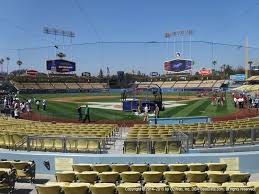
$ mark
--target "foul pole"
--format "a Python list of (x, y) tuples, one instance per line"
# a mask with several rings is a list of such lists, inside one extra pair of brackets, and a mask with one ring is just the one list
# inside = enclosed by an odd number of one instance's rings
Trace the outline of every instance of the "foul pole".
[(247, 80), (248, 78), (248, 37), (246, 34), (245, 43), (245, 74)]

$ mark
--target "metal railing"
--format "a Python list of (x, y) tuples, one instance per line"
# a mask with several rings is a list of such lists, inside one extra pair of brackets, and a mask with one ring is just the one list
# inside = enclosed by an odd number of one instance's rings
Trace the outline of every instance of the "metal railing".
[(191, 148), (198, 147), (206, 147), (210, 148), (220, 146), (227, 146), (248, 145), (253, 145), (257, 143), (259, 143), (259, 128), (240, 128), (236, 129), (221, 129), (207, 130), (187, 131), (183, 132), (188, 135), (189, 139), (189, 144)]

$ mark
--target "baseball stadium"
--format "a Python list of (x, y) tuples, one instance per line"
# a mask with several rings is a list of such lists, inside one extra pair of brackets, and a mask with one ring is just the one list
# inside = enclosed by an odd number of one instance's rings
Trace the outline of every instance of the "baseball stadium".
[(259, 194), (259, 47), (257, 23), (256, 19), (259, 15), (256, 11), (259, 5), (257, 0), (243, 1), (225, 1), (209, 2), (204, 0), (190, 1), (184, 0), (179, 2), (166, 0), (165, 3), (148, 1), (96, 1), (70, 0), (22, 1), (1, 1), (4, 8), (0, 14), (0, 21), (2, 25), (0, 55), (0, 193), (13, 194)]

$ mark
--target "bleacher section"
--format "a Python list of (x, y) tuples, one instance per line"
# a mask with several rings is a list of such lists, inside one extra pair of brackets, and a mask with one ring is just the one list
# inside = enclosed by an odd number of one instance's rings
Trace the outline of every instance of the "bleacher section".
[(25, 89), (29, 89), (36, 90), (41, 89), (37, 83), (23, 83), (23, 88)]
[(93, 124), (86, 125), (82, 124), (77, 124), (59, 123), (55, 124), (47, 122), (40, 122), (23, 120), (7, 119), (1, 118), (0, 127), (1, 128), (0, 135), (0, 148), (18, 149), (37, 150), (60, 151), (65, 151), (63, 150), (72, 151), (87, 152), (91, 151), (99, 153), (105, 145), (108, 139), (112, 137), (114, 133), (117, 129), (117, 126), (112, 124), (101, 125)]
[(108, 87), (107, 83), (57, 83), (53, 82), (53, 83), (48, 82), (40, 83), (25, 83), (13, 82), (14, 81), (11, 82), (16, 89), (22, 92), (28, 92), (28, 90), (33, 90), (34, 92), (51, 91), (57, 91), (62, 92), (71, 90), (74, 91), (88, 90), (92, 90), (96, 91), (108, 89)]
[(79, 85), (76, 83), (65, 83), (69, 89), (79, 89), (77, 90), (81, 89)]
[(199, 88), (199, 87), (202, 82), (203, 81), (190, 81), (186, 86), (185, 88), (191, 89), (192, 88)]
[(129, 193), (139, 194), (143, 193), (148, 194), (203, 194), (212, 193), (223, 194), (227, 193), (244, 194), (251, 194), (259, 189), (259, 182), (249, 182), (251, 174), (249, 173), (237, 171), (229, 171), (226, 163), (192, 163), (186, 164), (182, 163), (172, 164), (93, 164), (86, 164), (82, 163), (73, 165), (73, 171), (63, 171), (55, 173), (56, 182), (50, 181), (44, 184), (35, 185), (39, 194), (46, 194), (50, 193), (61, 194), (62, 192), (66, 193), (87, 194), (85, 193), (100, 194), (104, 193), (107, 194), (131, 194)]
[(199, 88), (213, 88), (214, 84), (218, 81), (216, 80), (205, 80), (200, 84)]
[(178, 88), (184, 89), (188, 83), (190, 81), (178, 81), (174, 84), (173, 88), (180, 89)]
[[(130, 139), (142, 140), (145, 139), (159, 139), (165, 141), (165, 139), (173, 136), (175, 132), (181, 132), (189, 136), (189, 142), (191, 143), (191, 147), (207, 146), (210, 147), (222, 145), (228, 145), (232, 146), (238, 144), (254, 144), (259, 141), (259, 119), (245, 119), (225, 121), (210, 123), (179, 124), (171, 125), (134, 125), (129, 131), (127, 138)], [(166, 148), (166, 145), (163, 147)]]
[(217, 89), (221, 88), (223, 84), (229, 84), (224, 82), (226, 81), (224, 80), (206, 80), (202, 81), (198, 80), (193, 80), (195, 81), (168, 81), (162, 82), (156, 81), (158, 82), (141, 82), (136, 83), (138, 86), (138, 88), (146, 88), (148, 87), (153, 85), (151, 84), (155, 84), (157, 85), (163, 89), (171, 89), (180, 90), (178, 89), (185, 90), (183, 89), (192, 90), (202, 90), (206, 89), (208, 90)]
[(64, 90), (68, 89), (66, 85), (64, 84), (66, 83), (54, 83), (51, 85), (53, 85), (55, 89), (66, 89)]
[[(50, 83), (38, 83), (39, 87), (44, 90), (54, 90), (55, 89), (53, 85)], [(32, 84), (33, 84), (33, 83), (32, 82)]]
[(177, 81), (172, 81), (170, 82), (164, 82), (161, 84), (161, 88), (172, 88), (176, 82)]

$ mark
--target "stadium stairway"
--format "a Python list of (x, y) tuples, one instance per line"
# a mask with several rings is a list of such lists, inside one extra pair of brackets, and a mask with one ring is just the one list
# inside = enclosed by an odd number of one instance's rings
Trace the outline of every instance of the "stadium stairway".
[(109, 149), (107, 150), (109, 154), (123, 154), (124, 140), (122, 139), (125, 139), (127, 137), (129, 128), (127, 127), (120, 127), (118, 131), (115, 133), (115, 137), (119, 138), (115, 141), (111, 143), (113, 143), (113, 145), (110, 145)]

